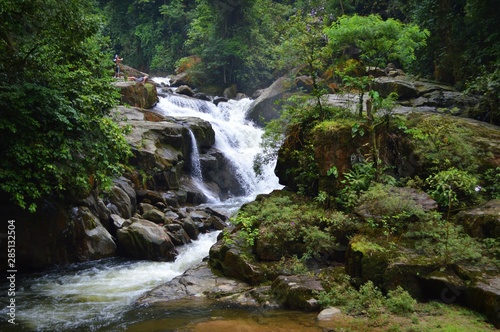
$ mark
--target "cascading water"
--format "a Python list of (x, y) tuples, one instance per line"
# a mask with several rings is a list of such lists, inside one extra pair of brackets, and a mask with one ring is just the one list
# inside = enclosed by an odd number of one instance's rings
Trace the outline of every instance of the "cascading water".
[(217, 106), (211, 102), (189, 98), (173, 94), (161, 99), (155, 108), (167, 116), (180, 117), (197, 117), (210, 122), (215, 133), (215, 148), (222, 152), (230, 162), (243, 191), (247, 194), (243, 197), (236, 197), (232, 199), (240, 205), (246, 201), (252, 200), (257, 194), (266, 193), (281, 187), (274, 173), (275, 164), (263, 165), (261, 176), (254, 173), (253, 165), (255, 157), (261, 150), (260, 144), (263, 130), (246, 119), (247, 112), (252, 101), (247, 98), (237, 101), (220, 102)]
[(191, 157), (191, 176), (194, 184), (204, 195), (207, 199), (209, 204), (215, 204), (219, 202), (219, 199), (214, 196), (206, 187), (203, 182), (203, 178), (201, 166), (200, 161), (199, 150), (198, 150), (196, 138), (194, 134), (190, 128), (188, 131), (189, 132), (192, 146)]
[[(55, 269), (42, 275), (30, 275), (20, 278), (16, 292), (17, 326), (0, 323), (0, 331), (26, 331), (107, 330), (109, 326), (124, 320), (124, 314), (130, 310), (135, 300), (141, 295), (156, 286), (172, 279), (207, 256), (210, 248), (216, 242), (217, 232), (201, 235), (199, 240), (180, 248), (181, 253), (173, 263), (144, 262), (134, 262), (118, 259), (111, 259), (74, 265), (60, 269)], [(217, 106), (209, 102), (170, 95), (166, 98), (161, 98), (157, 108), (166, 115), (181, 117), (197, 117), (210, 122), (215, 132), (215, 148), (222, 152), (231, 163), (238, 179), (246, 195), (242, 197), (235, 197), (228, 202), (221, 202), (210, 196), (210, 192), (204, 192), (212, 205), (216, 205), (232, 210), (261, 193), (266, 193), (281, 187), (274, 173), (274, 165), (265, 165), (261, 176), (256, 176), (253, 170), (253, 159), (260, 151), (260, 142), (263, 131), (245, 119), (251, 100), (232, 101), (221, 103)], [(203, 188), (202, 175), (196, 141), (192, 134), (193, 143), (192, 160), (193, 178), (198, 179)], [(3, 308), (0, 312), (5, 318), (7, 305), (2, 297), (0, 301)], [(0, 289), (3, 295), (7, 293), (6, 289)]]

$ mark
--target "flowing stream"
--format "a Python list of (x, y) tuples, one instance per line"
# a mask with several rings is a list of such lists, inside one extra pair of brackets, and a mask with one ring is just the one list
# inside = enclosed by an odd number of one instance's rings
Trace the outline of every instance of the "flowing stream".
[[(216, 241), (217, 232), (201, 235), (199, 240), (179, 248), (180, 253), (175, 262), (169, 263), (164, 262), (132, 261), (116, 258), (77, 264), (52, 269), (45, 272), (18, 276), (16, 295), (16, 320), (19, 325), (13, 326), (0, 319), (0, 331), (116, 331), (133, 330), (137, 323), (137, 330), (148, 331), (149, 327), (141, 326), (141, 322), (148, 321), (148, 317), (134, 309), (133, 304), (138, 297), (153, 288), (172, 279), (198, 263), (208, 255), (209, 249)], [(260, 152), (260, 143), (263, 130), (246, 120), (246, 112), (251, 102), (249, 99), (220, 103), (217, 107), (214, 103), (193, 99), (189, 99), (172, 95), (161, 99), (156, 108), (166, 115), (178, 117), (198, 117), (210, 122), (215, 132), (215, 145), (231, 162), (245, 194), (222, 202), (217, 199), (211, 199), (208, 205), (233, 211), (246, 202), (254, 199), (256, 195), (281, 188), (274, 173), (274, 165), (267, 165), (261, 176), (256, 176), (253, 170), (253, 161), (256, 154)], [(193, 322), (193, 317), (212, 316), (214, 308), (207, 309), (203, 312), (188, 313), (185, 320), (179, 327)], [(203, 186), (199, 162), (194, 160), (195, 177), (199, 177), (199, 185)], [(3, 297), (0, 301), (2, 305), (1, 316), (6, 317), (6, 303)], [(2, 295), (7, 293), (6, 284), (0, 284)], [(243, 313), (235, 312), (234, 319), (241, 319)], [(199, 330), (210, 329), (206, 325)], [(199, 151), (193, 151), (196, 157)]]

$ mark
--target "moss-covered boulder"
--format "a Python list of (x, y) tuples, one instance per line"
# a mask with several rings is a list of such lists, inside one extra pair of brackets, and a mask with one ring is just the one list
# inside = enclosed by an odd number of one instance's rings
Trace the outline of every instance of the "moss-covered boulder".
[(115, 87), (120, 90), (121, 96), (121, 103), (140, 108), (147, 109), (153, 108), (158, 102), (158, 97), (156, 87), (153, 83), (140, 83), (128, 81), (123, 82), (114, 82)]
[(310, 311), (318, 310), (320, 308), (319, 303), (316, 298), (317, 293), (324, 291), (324, 290), (319, 279), (306, 275), (295, 275), (291, 276), (280, 276), (273, 281), (271, 289), (278, 302), (288, 308)]
[(228, 244), (227, 241), (220, 240), (211, 247), (209, 255), (209, 263), (212, 267), (221, 271), (226, 277), (230, 277), (247, 282), (252, 285), (257, 285), (269, 280), (265, 270), (255, 259), (251, 253), (242, 245), (235, 242)]

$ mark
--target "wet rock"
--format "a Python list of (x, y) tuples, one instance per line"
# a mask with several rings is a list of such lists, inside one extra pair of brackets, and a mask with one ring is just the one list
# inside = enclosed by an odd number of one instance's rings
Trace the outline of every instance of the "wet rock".
[(194, 92), (189, 86), (185, 85), (181, 85), (176, 89), (176, 93), (178, 94), (185, 95), (191, 97), (192, 97), (196, 94)]
[(80, 261), (94, 260), (114, 256), (116, 249), (116, 245), (109, 232), (105, 229), (96, 216), (92, 214), (89, 208), (85, 207), (77, 207), (72, 210), (70, 227), (72, 236), (76, 245), (76, 252)]
[(133, 214), (132, 213), (133, 210), (131, 201), (129, 196), (124, 190), (117, 186), (114, 186), (111, 190), (109, 196), (109, 202), (107, 206), (109, 210), (116, 214), (117, 214), (126, 219), (130, 218)]
[(481, 238), (500, 238), (500, 198), (495, 200), (492, 200), (476, 208), (469, 210), (460, 212), (456, 217), (457, 222), (463, 225), (464, 231), (472, 237)]
[(167, 233), (175, 246), (179, 246), (187, 244), (192, 242), (190, 238), (183, 228), (178, 225), (180, 228), (174, 231), (170, 230), (174, 227), (166, 227), (167, 231)]
[[(165, 304), (171, 301), (183, 299), (197, 299), (201, 298), (220, 299), (228, 302), (231, 295), (240, 294), (250, 289), (249, 285), (243, 282), (228, 278), (215, 275), (207, 265), (206, 263), (200, 263), (199, 265), (189, 269), (182, 275), (175, 278), (166, 284), (159, 286), (148, 292), (139, 298), (136, 303), (139, 305), (144, 305)], [(234, 300), (235, 305), (237, 300)]]
[(316, 298), (316, 293), (324, 290), (319, 279), (314, 277), (303, 275), (297, 275), (295, 276), (279, 276), (272, 284), (272, 290), (279, 302), (283, 304), (286, 307), (292, 309), (297, 309), (309, 311), (318, 310), (319, 308), (319, 304)]
[(117, 241), (120, 251), (130, 257), (138, 259), (146, 259), (160, 261), (173, 261), (177, 254), (177, 252), (170, 238), (163, 227), (159, 226), (152, 222), (147, 220), (139, 219), (126, 226), (125, 225), (117, 231)]
[(198, 238), (199, 232), (198, 226), (196, 224), (190, 217), (186, 217), (179, 221), (178, 221), (188, 235), (192, 240), (196, 240)]
[(282, 104), (277, 105), (276, 101), (284, 99), (292, 93), (290, 91), (294, 84), (288, 77), (282, 77), (277, 80), (269, 87), (263, 90), (257, 99), (253, 101), (248, 112), (249, 119), (262, 126), (266, 123), (273, 119), (279, 118)]
[(158, 102), (158, 97), (156, 87), (155, 85), (149, 82), (144, 84), (130, 81), (121, 81), (113, 83), (115, 87), (118, 88), (121, 94), (121, 103), (130, 105), (136, 107), (147, 109), (153, 108)]
[(211, 247), (209, 257), (209, 264), (214, 268), (219, 270), (227, 277), (232, 277), (243, 281), (253, 285), (257, 285), (266, 281), (268, 277), (265, 270), (252, 258), (252, 254), (247, 252), (244, 255), (244, 250), (236, 243), (229, 245), (222, 240), (219, 241)]

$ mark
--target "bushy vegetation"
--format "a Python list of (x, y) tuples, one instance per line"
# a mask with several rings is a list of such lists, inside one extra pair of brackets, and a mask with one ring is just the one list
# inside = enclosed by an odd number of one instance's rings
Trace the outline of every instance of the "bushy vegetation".
[[(270, 244), (276, 257), (285, 258), (309, 258), (314, 257), (318, 258), (331, 253), (339, 241), (345, 241), (346, 233), (353, 232), (357, 226), (355, 222), (341, 212), (335, 211), (327, 211), (320, 208), (310, 199), (288, 192), (284, 192), (279, 194), (275, 193), (269, 197), (263, 197), (255, 202), (245, 205), (230, 222), (238, 228), (237, 238), (252, 249), (259, 241)], [(232, 242), (230, 234), (226, 234), (226, 239)]]
[(105, 53), (107, 39), (102, 36), (100, 29), (102, 22), (91, 1), (21, 1), (3, 1), (0, 12), (0, 123), (0, 189), (11, 197), (15, 204), (34, 212), (38, 200), (51, 195), (73, 199), (88, 195), (91, 189), (111, 184), (111, 176), (118, 174), (129, 150), (121, 129), (107, 116), (110, 108), (116, 104), (119, 95), (110, 83), (112, 74)]

